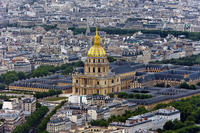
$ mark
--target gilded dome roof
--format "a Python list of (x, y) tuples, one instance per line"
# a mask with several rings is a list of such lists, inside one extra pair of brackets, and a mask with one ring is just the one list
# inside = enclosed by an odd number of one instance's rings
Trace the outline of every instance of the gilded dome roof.
[(96, 30), (96, 34), (94, 38), (94, 42), (93, 46), (89, 49), (87, 56), (90, 57), (105, 57), (106, 55), (106, 53), (103, 47), (100, 46), (100, 42), (97, 29)]

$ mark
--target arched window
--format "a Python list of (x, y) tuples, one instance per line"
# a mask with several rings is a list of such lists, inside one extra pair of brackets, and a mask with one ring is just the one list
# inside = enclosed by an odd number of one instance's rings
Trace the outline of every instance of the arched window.
[(76, 93), (78, 93), (78, 88), (76, 88)]
[(95, 72), (95, 67), (93, 67), (93, 72)]
[(101, 71), (99, 66), (98, 69), (99, 74)]
[(88, 90), (84, 89), (84, 95), (86, 95), (87, 91)]
[(89, 73), (90, 71), (90, 66), (88, 69)]

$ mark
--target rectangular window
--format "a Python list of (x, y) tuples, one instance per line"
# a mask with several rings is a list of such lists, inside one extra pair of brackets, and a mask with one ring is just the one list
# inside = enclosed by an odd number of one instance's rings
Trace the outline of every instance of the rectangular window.
[(76, 88), (76, 93), (78, 93), (78, 88)]
[(95, 67), (93, 67), (93, 72), (95, 72)]

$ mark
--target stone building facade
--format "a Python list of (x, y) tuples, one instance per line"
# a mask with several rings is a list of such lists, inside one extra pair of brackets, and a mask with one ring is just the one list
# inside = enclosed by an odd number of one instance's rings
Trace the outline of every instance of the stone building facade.
[(98, 94), (105, 95), (107, 94), (116, 92), (121, 91), (121, 83), (120, 76), (110, 72), (109, 67), (109, 63), (107, 59), (105, 50), (100, 46), (99, 35), (98, 37), (98, 33), (96, 30), (96, 35), (94, 38), (94, 44), (89, 50), (87, 56), (87, 58), (84, 64), (84, 73), (82, 74), (76, 74), (78, 73), (73, 74), (72, 89), (72, 93), (75, 95), (79, 95)]

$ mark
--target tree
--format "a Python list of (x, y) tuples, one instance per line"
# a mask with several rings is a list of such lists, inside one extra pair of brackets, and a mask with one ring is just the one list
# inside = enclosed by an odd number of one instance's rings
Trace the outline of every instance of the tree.
[(168, 104), (160, 103), (156, 105), (153, 110), (155, 110), (165, 108), (169, 105)]
[(32, 77), (36, 77), (47, 76), (49, 74), (48, 70), (47, 70), (43, 68), (39, 68), (35, 70), (34, 70), (32, 74)]
[(57, 95), (61, 94), (63, 92), (60, 90), (51, 90), (51, 89), (47, 92), (36, 92), (34, 95), (34, 97), (38, 98), (37, 99), (46, 97), (50, 96)]
[(158, 83), (154, 86), (157, 87), (165, 87), (165, 85), (162, 81), (162, 83)]
[(193, 90), (196, 90), (196, 86), (194, 85), (190, 85), (190, 87), (189, 88)]
[(107, 56), (107, 58), (109, 62), (113, 62), (117, 60), (115, 58), (111, 56)]
[(40, 133), (45, 131), (47, 124), (50, 119), (56, 112), (56, 111), (64, 105), (66, 101), (63, 101), (51, 111), (40, 123), (37, 127), (36, 129), (36, 133)]
[(64, 71), (63, 73), (64, 75), (68, 75), (68, 74), (73, 72), (73, 67), (71, 66), (67, 66)]
[(26, 77), (25, 73), (23, 72), (18, 72), (17, 75), (19, 80), (25, 79)]
[(110, 98), (114, 98), (114, 93), (110, 93), (108, 94)]
[(178, 129), (184, 127), (186, 125), (181, 121), (176, 119), (176, 120), (173, 121), (174, 127), (174, 129)]
[(185, 82), (180, 84), (180, 88), (183, 88), (188, 89), (189, 87), (189, 85)]
[(29, 116), (27, 118), (26, 122), (21, 125), (19, 125), (11, 132), (14, 133), (28, 133), (31, 128), (34, 127), (40, 123), (40, 121), (45, 115), (49, 110), (47, 107), (43, 106), (42, 106), (39, 108)]
[(119, 92), (118, 94), (118, 98), (128, 98), (128, 94), (125, 92)]
[(200, 82), (198, 82), (197, 85), (200, 86)]
[(0, 90), (4, 90), (6, 86), (4, 85), (6, 84), (1, 84), (0, 82)]
[(5, 74), (5, 83), (8, 85), (13, 82), (18, 80), (18, 76), (17, 76), (16, 72), (12, 71)]
[(2, 109), (3, 104), (1, 102), (0, 105), (0, 109)]
[(174, 125), (175, 126), (173, 122), (170, 120), (171, 121), (167, 121), (163, 127), (164, 130), (170, 130), (174, 129)]

